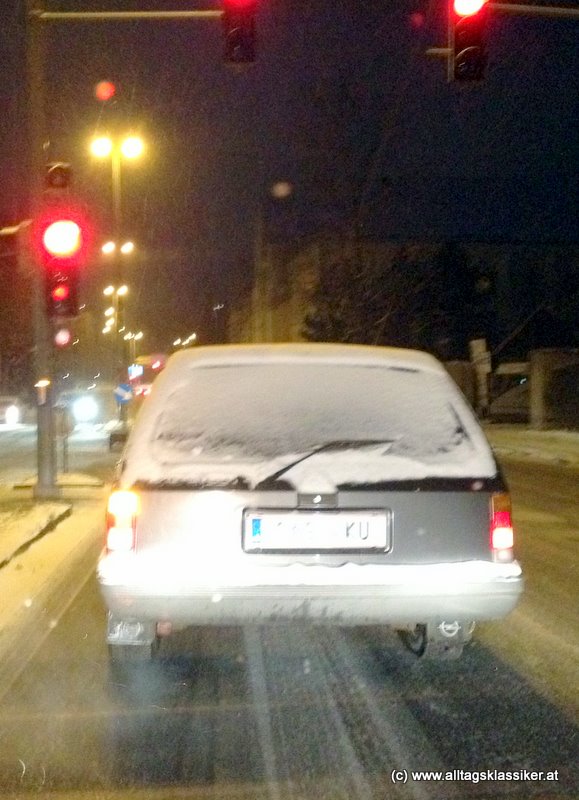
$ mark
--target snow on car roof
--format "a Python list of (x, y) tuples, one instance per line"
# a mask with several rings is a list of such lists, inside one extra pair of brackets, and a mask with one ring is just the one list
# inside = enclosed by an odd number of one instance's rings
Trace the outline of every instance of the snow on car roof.
[(202, 366), (227, 363), (286, 362), (309, 360), (313, 361), (317, 360), (327, 363), (362, 363), (444, 373), (446, 372), (442, 364), (434, 357), (427, 352), (402, 348), (349, 344), (321, 343), (277, 343), (273, 344), (244, 344), (218, 345), (190, 348), (173, 354), (167, 362), (167, 367), (173, 362), (177, 362), (180, 368)]
[[(442, 365), (426, 353), (390, 348), (325, 344), (211, 346), (182, 352), (171, 357), (140, 411), (125, 452), (123, 481), (224, 481), (241, 476), (253, 485), (290, 461), (298, 454), (312, 453), (303, 464), (292, 469), (291, 479), (302, 487), (307, 484), (332, 485), (437, 476), (474, 477), (495, 475), (496, 469), (490, 448), (470, 408)], [(335, 453), (335, 442), (351, 444)], [(314, 452), (329, 447), (331, 452)]]

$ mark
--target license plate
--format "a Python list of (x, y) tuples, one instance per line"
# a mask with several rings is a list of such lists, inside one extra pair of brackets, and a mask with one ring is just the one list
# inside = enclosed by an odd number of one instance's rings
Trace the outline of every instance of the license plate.
[(389, 514), (385, 509), (375, 510), (355, 511), (341, 510), (307, 511), (295, 510), (291, 511), (259, 510), (246, 511), (244, 517), (243, 542), (245, 552), (279, 552), (308, 551), (340, 552), (357, 551), (383, 551), (387, 549), (389, 541)]

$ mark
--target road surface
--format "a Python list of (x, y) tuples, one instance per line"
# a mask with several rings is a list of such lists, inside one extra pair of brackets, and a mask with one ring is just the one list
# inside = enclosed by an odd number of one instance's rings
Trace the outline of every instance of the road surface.
[[(201, 640), (189, 631), (178, 644), (182, 650), (165, 648), (159, 664), (130, 674), (110, 670), (104, 640), (104, 611), (93, 575), (93, 555), (66, 577), (74, 598), (32, 658), (22, 665), (19, 677), (0, 686), (0, 794), (17, 797), (180, 798), (348, 798), (506, 798), (577, 799), (579, 795), (579, 745), (576, 689), (579, 684), (577, 601), (577, 473), (565, 468), (504, 462), (514, 495), (520, 554), (529, 583), (522, 604), (508, 620), (482, 626), (460, 662), (421, 663), (403, 650), (395, 634), (378, 629), (312, 629), (305, 626), (259, 627), (210, 633)], [(442, 771), (448, 780), (412, 778), (412, 770)], [(116, 459), (104, 451), (90, 455), (98, 470)]]

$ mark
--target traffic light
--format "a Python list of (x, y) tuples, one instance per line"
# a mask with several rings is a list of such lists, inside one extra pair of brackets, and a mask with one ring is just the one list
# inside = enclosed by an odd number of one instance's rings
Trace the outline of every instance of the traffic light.
[(78, 285), (79, 259), (83, 246), (83, 237), (81, 225), (74, 219), (60, 217), (46, 223), (42, 235), (42, 245), (44, 256), (46, 311), (49, 319), (58, 320), (78, 316)]
[(70, 164), (63, 162), (52, 162), (47, 165), (44, 180), (45, 198), (50, 195), (64, 192), (68, 193), (70, 189), (72, 181), (72, 169)]
[(449, 9), (449, 43), (450, 51), (449, 74), (450, 79), (465, 82), (479, 81), (483, 79), (487, 59), (486, 50), (486, 27), (487, 15), (486, 0), (451, 0), (451, 5)]
[(254, 62), (256, 58), (256, 34), (255, 17), (257, 5), (257, 0), (223, 0), (224, 61), (229, 64), (249, 64)]
[(44, 189), (41, 209), (34, 220), (33, 231), (33, 244), (37, 260), (43, 272), (45, 307), (47, 318), (58, 323), (78, 315), (78, 287), (80, 270), (87, 260), (88, 246), (90, 238), (86, 216), (70, 194), (72, 171), (69, 164), (62, 162), (48, 164), (44, 176)]

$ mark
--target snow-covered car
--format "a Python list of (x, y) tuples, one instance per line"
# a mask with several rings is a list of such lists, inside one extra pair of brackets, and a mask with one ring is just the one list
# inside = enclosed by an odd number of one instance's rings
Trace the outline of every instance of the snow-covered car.
[(189, 349), (172, 356), (138, 415), (119, 466), (118, 481), (108, 503), (106, 545), (98, 563), (98, 578), (108, 611), (107, 640), (114, 660), (150, 658), (161, 638), (185, 627), (300, 621), (345, 626), (376, 624), (394, 627), (416, 655), (458, 656), (478, 621), (505, 617), (515, 606), (523, 588), (522, 570), (515, 558), (509, 494), (486, 439), (469, 405), (441, 364), (427, 353), (400, 349), (330, 344), (288, 344), (284, 345), (231, 345)]

